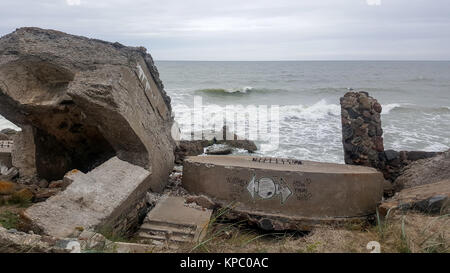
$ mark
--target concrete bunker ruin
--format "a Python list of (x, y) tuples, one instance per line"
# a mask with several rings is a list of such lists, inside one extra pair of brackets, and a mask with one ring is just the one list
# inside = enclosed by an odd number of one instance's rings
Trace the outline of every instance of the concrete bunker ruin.
[[(2, 80), (0, 87), (0, 113), (23, 129), (16, 140), (17, 144), (22, 144), (16, 150), (15, 161), (20, 169), (30, 168), (35, 170), (37, 176), (51, 181), (61, 179), (68, 170), (78, 169), (84, 172), (91, 170), (116, 154), (115, 150), (97, 126), (97, 121), (91, 119), (84, 113), (83, 108), (76, 104), (68, 93), (69, 86), (74, 79), (74, 73), (62, 67), (47, 61), (42, 61), (35, 57), (26, 56), (0, 67), (0, 73)], [(20, 161), (18, 153), (24, 153), (23, 156), (33, 156), (33, 160), (24, 165)]]
[(51, 181), (61, 179), (68, 170), (77, 169), (83, 172), (88, 172), (115, 156), (152, 172), (152, 190), (159, 191), (164, 187), (173, 165), (174, 157), (173, 152), (175, 145), (170, 135), (170, 131), (173, 121), (171, 114), (170, 99), (165, 93), (156, 68), (151, 57), (144, 48), (127, 47), (117, 43), (112, 43), (70, 35), (57, 31), (34, 28), (22, 28), (0, 39), (0, 114), (23, 129), (15, 138), (12, 160), (22, 176), (37, 176)]

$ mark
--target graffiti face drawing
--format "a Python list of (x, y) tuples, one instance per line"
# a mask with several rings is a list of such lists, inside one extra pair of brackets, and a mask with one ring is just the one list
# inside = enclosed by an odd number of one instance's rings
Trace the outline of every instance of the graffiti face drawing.
[(268, 199), (273, 197), (275, 194), (276, 188), (275, 184), (272, 179), (268, 178), (260, 178), (257, 183), (258, 187), (257, 191), (259, 196), (264, 199)]
[(292, 193), (288, 186), (281, 185), (277, 183), (271, 178), (264, 177), (257, 180), (254, 174), (247, 187), (247, 189), (254, 200), (256, 195), (260, 197), (261, 199), (265, 200), (270, 199), (276, 195), (280, 195), (281, 200), (281, 204), (285, 203)]

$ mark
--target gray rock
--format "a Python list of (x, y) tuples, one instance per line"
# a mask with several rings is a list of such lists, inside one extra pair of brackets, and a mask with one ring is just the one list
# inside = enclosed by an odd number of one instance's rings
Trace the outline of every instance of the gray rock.
[(45, 179), (41, 179), (43, 180), (40, 180), (38, 186), (41, 188), (47, 188), (49, 184)]
[(104, 249), (108, 241), (102, 234), (92, 231), (88, 230), (85, 230), (79, 235), (78, 239), (81, 243), (81, 247), (84, 249)]
[(446, 203), (448, 202), (449, 198), (447, 195), (437, 195), (433, 196), (428, 199), (422, 201), (415, 204), (415, 209), (419, 210), (426, 213), (435, 214), (440, 213), (443, 208), (444, 208)]
[(211, 155), (227, 155), (232, 153), (232, 148), (227, 145), (221, 144), (215, 144), (206, 148), (206, 154)]
[(431, 158), (418, 160), (411, 163), (406, 167), (404, 169), (402, 173), (395, 181), (394, 185), (397, 190), (400, 190), (404, 188), (409, 188), (422, 185), (434, 183), (446, 179), (450, 179), (450, 150)]
[(386, 215), (389, 210), (394, 210), (398, 209), (403, 210), (414, 210), (430, 214), (437, 214), (444, 215), (450, 213), (450, 180), (444, 180), (438, 182), (416, 186), (401, 190), (396, 195), (380, 204), (379, 209), (382, 215)]
[(14, 135), (18, 133), (19, 132), (13, 129), (7, 128), (2, 130), (1, 129), (0, 133), (7, 136), (8, 138), (8, 140), (12, 140), (14, 136)]
[(385, 150), (384, 152), (387, 160), (390, 161), (395, 159), (399, 157), (399, 153), (397, 151), (391, 150)]

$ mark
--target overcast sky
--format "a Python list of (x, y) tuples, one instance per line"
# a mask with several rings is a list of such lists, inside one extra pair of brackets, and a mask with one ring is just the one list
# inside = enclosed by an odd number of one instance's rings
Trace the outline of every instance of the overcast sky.
[(9, 33), (18, 27), (31, 26), (55, 29), (70, 33), (136, 46), (146, 46), (156, 60), (387, 60), (450, 60), (450, 0), (263, 0), (60, 0), (0, 0), (0, 36)]

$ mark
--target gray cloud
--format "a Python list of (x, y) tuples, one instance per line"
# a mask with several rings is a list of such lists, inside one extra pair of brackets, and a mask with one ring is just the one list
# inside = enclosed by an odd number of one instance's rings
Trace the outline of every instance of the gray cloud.
[(0, 34), (4, 35), (21, 26), (33, 26), (56, 29), (70, 33), (119, 42), (129, 45), (142, 45), (148, 48), (154, 57), (161, 60), (266, 60), (325, 59), (416, 59), (450, 60), (450, 0), (381, 0), (380, 6), (369, 6), (365, 0), (318, 0), (314, 1), (260, 0), (230, 0), (226, 1), (196, 0), (185, 1), (177, 0), (154, 1), (140, 0), (43, 0), (39, 1), (25, 0), (2, 0), (0, 4)]

